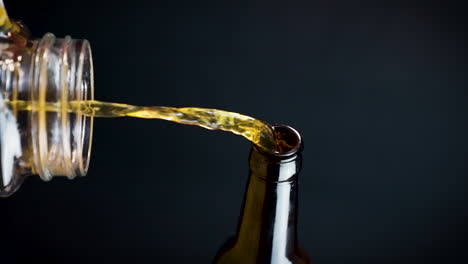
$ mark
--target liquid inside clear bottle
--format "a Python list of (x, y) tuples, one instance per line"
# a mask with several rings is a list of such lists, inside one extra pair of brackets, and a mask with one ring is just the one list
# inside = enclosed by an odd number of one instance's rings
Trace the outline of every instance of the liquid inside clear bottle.
[[(49, 102), (55, 102), (65, 107), (70, 101), (94, 100), (93, 67), (90, 45), (87, 40), (77, 40), (67, 37), (60, 39), (49, 33), (42, 38), (38, 39), (31, 38), (26, 27), (19, 22), (9, 20), (3, 7), (0, 2), (0, 27), (1, 31), (0, 40), (0, 196), (9, 196), (18, 189), (25, 177), (32, 175), (38, 175), (44, 180), (49, 180), (55, 176), (65, 176), (72, 178), (85, 175), (88, 169), (91, 146), (93, 118), (78, 112), (69, 113), (64, 107), (57, 111), (47, 111), (41, 107)], [(13, 104), (7, 102), (22, 100), (35, 102), (32, 111), (21, 111)]]

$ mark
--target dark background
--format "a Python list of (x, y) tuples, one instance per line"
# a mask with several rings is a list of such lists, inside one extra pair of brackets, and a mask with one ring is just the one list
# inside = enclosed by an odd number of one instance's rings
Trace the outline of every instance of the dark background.
[[(251, 115), (270, 122), (289, 124), (298, 129), (305, 139), (304, 164), (301, 176), (299, 234), (302, 245), (316, 263), (466, 263), (464, 243), (467, 234), (466, 105), (466, 34), (463, 8), (435, 2), (425, 2), (421, 5), (391, 1), (370, 4), (359, 1), (311, 1), (299, 4), (286, 1), (265, 5), (252, 1), (233, 3), (229, 1), (90, 1), (21, 1), (5, 0), (10, 17), (23, 20), (38, 38), (47, 32), (89, 39), (94, 50), (96, 99), (147, 105), (192, 106), (224, 109)], [(123, 262), (146, 263), (209, 263), (222, 243), (235, 232), (248, 172), (249, 143), (240, 137), (167, 122), (125, 118), (96, 120), (91, 165), (87, 177), (71, 181), (58, 178), (47, 184), (32, 176), (13, 197), (1, 200), (0, 263), (38, 263), (42, 261), (65, 263)]]

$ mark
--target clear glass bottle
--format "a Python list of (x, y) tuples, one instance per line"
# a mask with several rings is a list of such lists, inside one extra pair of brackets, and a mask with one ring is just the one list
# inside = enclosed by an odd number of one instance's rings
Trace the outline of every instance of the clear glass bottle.
[[(39, 175), (45, 182), (56, 176), (66, 176), (71, 179), (77, 176), (84, 176), (88, 168), (90, 157), (92, 135), (93, 119), (78, 112), (70, 113), (67, 108), (68, 102), (76, 100), (94, 100), (93, 67), (91, 49), (88, 41), (72, 39), (68, 36), (60, 40), (50, 33), (39, 39), (31, 38), (25, 26), (18, 22), (8, 20), (9, 26), (0, 25), (0, 85), (0, 196), (9, 196), (17, 190), (27, 175)], [(30, 102), (28, 111), (20, 111), (13, 102), (19, 100)], [(60, 106), (61, 111), (46, 111), (45, 103), (55, 103)]]
[(309, 263), (308, 257), (299, 246), (297, 232), (298, 175), (301, 169), (303, 144), (299, 133), (290, 127), (284, 126), (274, 126), (275, 133), (280, 133), (282, 139), (291, 145), (290, 149), (282, 153), (266, 152), (254, 146), (251, 151), (249, 162), (250, 168), (250, 173), (238, 226), (237, 234), (223, 245), (216, 255), (214, 263), (226, 264), (283, 263)]

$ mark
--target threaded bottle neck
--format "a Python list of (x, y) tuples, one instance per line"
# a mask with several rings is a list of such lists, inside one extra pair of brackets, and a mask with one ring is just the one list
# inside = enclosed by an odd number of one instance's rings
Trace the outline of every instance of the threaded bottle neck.
[[(90, 46), (86, 40), (74, 40), (69, 37), (62, 39), (56, 39), (50, 32), (37, 42), (33, 52), (30, 71), (31, 73), (29, 98), (31, 102), (30, 124), (31, 146), (34, 170), (44, 180), (49, 180), (54, 176), (65, 176), (72, 178), (85, 175), (88, 168), (91, 146), (93, 119), (79, 112), (69, 113), (68, 106), (70, 101), (94, 100), (93, 73), (93, 67)], [(47, 112), (45, 105), (50, 102), (57, 103), (60, 107), (60, 111)]]

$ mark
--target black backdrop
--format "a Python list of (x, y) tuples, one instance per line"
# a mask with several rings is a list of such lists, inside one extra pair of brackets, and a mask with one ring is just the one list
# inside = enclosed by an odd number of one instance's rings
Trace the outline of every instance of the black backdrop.
[[(451, 263), (464, 263), (463, 241), (467, 233), (466, 162), (466, 31), (464, 27), (463, 9), (426, 1), (424, 6), (390, 1), (369, 5), (359, 1), (312, 1), (300, 4), (286, 1), (265, 5), (252, 1), (233, 3), (226, 1), (50, 1), (5, 0), (10, 16), (24, 21), (38, 38), (47, 32), (89, 39), (94, 50), (96, 99), (148, 105), (195, 106), (232, 110), (272, 122), (290, 124), (302, 132), (306, 142), (300, 191), (299, 232), (301, 242), (316, 263), (443, 263), (456, 257)], [(60, 179), (45, 183), (36, 178), (29, 178), (15, 196), (0, 200), (0, 263), (30, 263), (38, 261), (91, 263), (106, 260), (146, 263), (209, 263), (219, 247), (235, 230), (247, 178), (249, 143), (233, 135), (165, 122), (125, 118), (96, 120), (91, 166), (87, 177), (71, 181)]]

